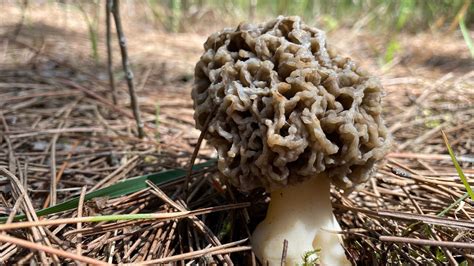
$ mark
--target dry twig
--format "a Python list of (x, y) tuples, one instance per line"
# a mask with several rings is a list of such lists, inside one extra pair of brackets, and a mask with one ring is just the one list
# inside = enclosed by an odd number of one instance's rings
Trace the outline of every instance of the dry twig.
[(120, 14), (120, 5), (119, 0), (113, 0), (112, 12), (114, 19), (118, 37), (122, 58), (122, 63), (129, 90), (131, 105), (136, 122), (138, 134), (138, 137), (141, 138), (145, 137), (144, 126), (140, 115), (139, 104), (137, 100), (133, 78), (133, 73), (130, 66), (127, 49), (127, 44), (122, 25)]

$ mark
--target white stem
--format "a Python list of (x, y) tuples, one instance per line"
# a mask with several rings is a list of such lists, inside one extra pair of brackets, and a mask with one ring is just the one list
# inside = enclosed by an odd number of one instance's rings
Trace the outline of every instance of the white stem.
[(271, 193), (271, 200), (265, 220), (258, 225), (252, 236), (252, 245), (255, 253), (264, 266), (266, 261), (271, 265), (280, 265), (284, 240), (288, 240), (288, 246), (286, 260), (286, 265), (294, 265), (304, 263), (302, 258), (307, 252), (318, 250), (319, 262), (323, 265), (329, 265), (333, 266), (350, 264), (341, 245), (341, 239), (337, 234), (324, 230), (340, 231), (341, 229), (333, 214), (330, 198), (330, 180), (326, 175), (320, 174), (304, 182), (275, 191)]

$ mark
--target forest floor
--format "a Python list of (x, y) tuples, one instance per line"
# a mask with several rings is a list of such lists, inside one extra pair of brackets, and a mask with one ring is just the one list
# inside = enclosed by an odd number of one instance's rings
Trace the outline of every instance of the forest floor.
[[(51, 7), (28, 11), (23, 21), (20, 7), (5, 5), (0, 23), (0, 217), (24, 213), (34, 223), (45, 218), (36, 216), (33, 212), (106, 187), (129, 178), (177, 168), (187, 169), (200, 134), (194, 127), (192, 103), (190, 92), (193, 82), (193, 69), (203, 50), (202, 45), (208, 35), (222, 25), (205, 21), (185, 33), (168, 33), (125, 16), (125, 32), (147, 138), (138, 139), (115, 35), (113, 39), (115, 72), (119, 103), (113, 104), (108, 80), (103, 26), (99, 27), (98, 61), (92, 59), (87, 25), (79, 12), (65, 12)], [(365, 188), (346, 195), (336, 189), (332, 190), (334, 211), (341, 225), (348, 256), (351, 260), (362, 264), (386, 262), (416, 264), (474, 262), (474, 201), (465, 195), (466, 190), (451, 160), (441, 134), (444, 131), (470, 184), (474, 186), (474, 63), (460, 34), (456, 32), (427, 32), (415, 34), (400, 33), (396, 35), (400, 47), (390, 64), (381, 64), (385, 49), (393, 34), (374, 33), (353, 28), (338, 29), (327, 33), (330, 44), (343, 53), (352, 57), (364, 68), (380, 78), (385, 88), (384, 117), (394, 139), (392, 150)], [(169, 213), (186, 210), (209, 211), (204, 215), (189, 214), (178, 219), (172, 218), (100, 222), (77, 222), (11, 229), (7, 236), (28, 240), (27, 244), (0, 237), (0, 262), (8, 263), (63, 261), (64, 257), (85, 262), (90, 258), (111, 263), (209, 262), (247, 264), (256, 263), (248, 242), (249, 234), (265, 214), (265, 195), (260, 192), (242, 194), (219, 179), (212, 165), (187, 177), (183, 174), (157, 187), (151, 185), (131, 194), (101, 197), (79, 202), (72, 209), (47, 216), (47, 220), (112, 214)], [(203, 141), (195, 163), (201, 163), (213, 158), (215, 152)], [(181, 189), (186, 182), (190, 191)], [(60, 251), (55, 253), (45, 247)]]

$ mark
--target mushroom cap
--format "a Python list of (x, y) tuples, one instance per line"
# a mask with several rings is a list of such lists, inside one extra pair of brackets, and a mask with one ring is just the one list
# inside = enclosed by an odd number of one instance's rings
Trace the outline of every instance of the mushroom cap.
[(350, 58), (340, 56), (329, 49), (324, 32), (304, 24), (299, 17), (279, 17), (262, 25), (242, 24), (235, 28), (227, 28), (210, 36), (204, 44), (205, 51), (195, 68), (195, 82), (192, 92), (195, 112), (194, 117), (198, 129), (203, 130), (208, 116), (212, 115), (205, 138), (218, 150), (218, 170), (241, 190), (246, 191), (259, 187), (270, 191), (311, 178), (323, 172), (340, 188), (349, 189), (368, 180), (377, 161), (383, 158), (388, 149), (390, 138), (381, 116), (382, 87), (379, 81), (360, 70)]

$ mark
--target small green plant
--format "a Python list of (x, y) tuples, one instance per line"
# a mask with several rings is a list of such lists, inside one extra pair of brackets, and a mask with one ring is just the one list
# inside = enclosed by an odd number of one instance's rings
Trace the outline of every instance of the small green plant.
[(321, 18), (321, 19), (325, 26), (325, 30), (329, 32), (335, 30), (339, 27), (339, 23), (337, 19), (334, 17), (330, 15), (323, 15)]
[(154, 0), (147, 0), (145, 3), (151, 12), (152, 16), (151, 18), (154, 23), (156, 22), (170, 32), (178, 32), (181, 26), (182, 20), (185, 19), (182, 12), (183, 6), (187, 7), (187, 4), (184, 4), (182, 0), (170, 0), (166, 1)]
[(224, 221), (220, 230), (217, 235), (219, 239), (222, 239), (231, 233), (232, 229), (232, 223), (231, 218), (232, 217), (228, 216), (227, 217)]
[(398, 52), (400, 52), (401, 48), (401, 46), (400, 44), (396, 38), (392, 38), (388, 44), (384, 56), (384, 63), (390, 63), (395, 57)]
[(435, 256), (437, 261), (446, 263), (447, 261), (446, 255), (444, 253), (441, 249), (440, 247), (436, 247), (436, 249)]
[(396, 22), (396, 26), (397, 30), (402, 30), (411, 17), (412, 17), (415, 6), (415, 1), (413, 0), (400, 0), (399, 14), (398, 18)]
[(320, 255), (321, 249), (316, 249), (306, 252), (302, 257), (303, 261), (302, 266), (309, 266), (316, 265), (320, 264)]
[(171, 31), (172, 32), (178, 32), (179, 30), (181, 18), (181, 1), (179, 0), (171, 0), (170, 3), (170, 7), (171, 15), (167, 18), (169, 18), (169, 28)]
[(92, 1), (91, 4), (95, 6), (94, 11), (95, 9), (95, 14), (94, 12), (92, 19), (88, 14), (87, 12), (84, 8), (81, 3), (78, 3), (78, 7), (82, 14), (87, 24), (88, 28), (89, 38), (91, 46), (92, 54), (92, 56), (94, 60), (98, 65), (99, 61), (99, 57), (98, 48), (99, 35), (98, 31), (99, 27), (99, 22), (100, 8), (98, 7), (100, 3), (96, 1)]

